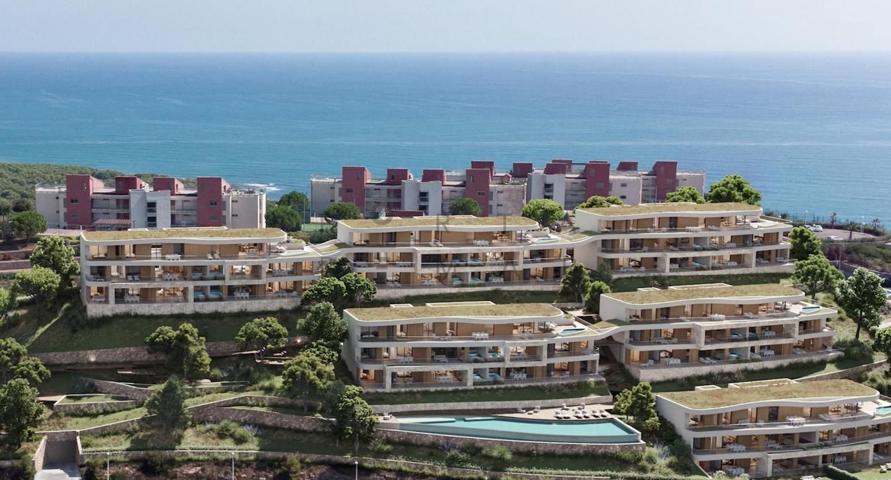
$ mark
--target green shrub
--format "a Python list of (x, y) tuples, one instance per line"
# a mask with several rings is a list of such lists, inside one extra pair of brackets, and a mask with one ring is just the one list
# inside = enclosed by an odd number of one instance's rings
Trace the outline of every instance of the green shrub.
[(843, 351), (845, 359), (851, 361), (860, 361), (864, 363), (873, 362), (874, 360), (874, 353), (870, 345), (862, 341), (852, 338), (844, 338), (837, 340), (834, 344), (834, 348), (838, 349)]
[(142, 459), (139, 466), (139, 471), (148, 476), (160, 476), (164, 475), (175, 465), (175, 461), (173, 459), (157, 453), (147, 453)]
[(451, 450), (447, 452), (445, 459), (445, 464), (448, 466), (462, 466), (467, 465), (471, 463), (471, 459), (469, 455), (459, 450)]
[(857, 476), (852, 474), (851, 473), (829, 464), (823, 464), (823, 471), (825, 475), (834, 480), (859, 480)]
[(482, 456), (493, 460), (493, 468), (497, 470), (502, 470), (506, 469), (513, 457), (512, 452), (506, 447), (502, 445), (495, 445), (493, 446), (483, 448), (480, 452)]
[(302, 466), (300, 458), (297, 454), (292, 454), (287, 457), (285, 461), (284, 470), (287, 474), (289, 480), (295, 480), (299, 479), (302, 470)]
[(223, 420), (214, 428), (216, 436), (221, 439), (230, 439), (235, 443), (239, 445), (250, 442), (252, 438), (252, 435), (240, 425), (235, 422), (227, 420)]

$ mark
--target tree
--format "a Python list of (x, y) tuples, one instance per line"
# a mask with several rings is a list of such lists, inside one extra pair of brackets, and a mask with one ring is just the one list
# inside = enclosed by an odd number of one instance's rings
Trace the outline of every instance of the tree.
[(341, 220), (356, 219), (361, 217), (361, 212), (355, 204), (347, 202), (334, 202), (327, 207), (324, 212), (325, 217), (331, 220)]
[(253, 319), (242, 326), (237, 334), (235, 339), (241, 349), (251, 349), (259, 351), (261, 354), (267, 350), (284, 348), (287, 344), (288, 336), (288, 329), (278, 321), (275, 317), (268, 316)]
[(582, 301), (584, 295), (587, 291), (588, 285), (591, 281), (590, 272), (583, 264), (575, 263), (567, 269), (561, 281), (561, 287), (558, 293), (559, 296), (577, 301)]
[(822, 245), (821, 241), (814, 232), (802, 226), (798, 226), (793, 228), (789, 235), (789, 239), (791, 244), (790, 251), (790, 256), (796, 260), (804, 260), (813, 255), (818, 255), (822, 256)]
[(38, 400), (39, 391), (22, 378), (15, 378), (0, 386), (0, 429), (5, 433), (0, 439), (10, 450), (17, 450), (23, 443), (32, 439), (44, 413), (44, 407)]
[(37, 234), (43, 232), (47, 229), (47, 223), (43, 216), (34, 211), (29, 210), (15, 214), (11, 219), (12, 226), (15, 233), (19, 236), (28, 239), (32, 238)]
[[(876, 332), (873, 344), (873, 348), (874, 350), (885, 354), (889, 363), (891, 363), (891, 328), (883, 328)], [(886, 370), (886, 375), (891, 375), (891, 370)]]
[(32, 203), (28, 199), (24, 198), (16, 198), (12, 203), (12, 211), (15, 212), (20, 212), (18, 213), (29, 211), (33, 209)]
[(651, 432), (658, 430), (659, 426), (659, 419), (656, 407), (656, 401), (651, 385), (647, 382), (642, 382), (620, 392), (615, 398), (614, 407), (615, 412), (632, 418), (632, 423), (635, 425)]
[(619, 198), (613, 195), (607, 196), (600, 196), (594, 195), (589, 197), (576, 208), (604, 208), (613, 205), (624, 205), (624, 202)]
[(198, 331), (193, 325), (186, 323), (181, 323), (176, 330), (168, 326), (160, 326), (149, 336), (145, 340), (149, 352), (165, 354), (166, 360), (166, 365), (169, 370), (180, 373), (187, 379), (194, 379), (208, 376), (210, 369), (210, 357), (206, 349), (206, 339), (200, 335)]
[(37, 301), (49, 304), (57, 295), (61, 282), (60, 276), (54, 271), (44, 267), (35, 267), (28, 270), (18, 272), (15, 276), (13, 291), (25, 295), (34, 297)]
[(347, 327), (346, 323), (337, 312), (333, 305), (328, 302), (321, 302), (312, 305), (309, 309), (306, 317), (299, 323), (299, 331), (308, 338), (312, 342), (319, 342), (327, 346), (336, 346), (346, 337), (347, 331)]
[(299, 213), (291, 207), (282, 205), (278, 205), (268, 209), (265, 217), (268, 228), (279, 228), (287, 232), (295, 232), (301, 230), (302, 219)]
[(592, 313), (599, 313), (600, 296), (603, 294), (612, 292), (608, 284), (598, 280), (589, 282), (584, 298), (585, 310)]
[(690, 202), (700, 204), (707, 202), (705, 198), (695, 187), (689, 186), (683, 186), (674, 191), (667, 194), (665, 200), (667, 202), (673, 203), (684, 202)]
[(12, 337), (0, 338), (0, 383), (6, 383), (14, 379), (22, 379), (35, 386), (47, 380), (50, 376), (50, 372), (38, 358), (29, 355), (27, 348)]
[(756, 190), (740, 175), (727, 175), (719, 181), (711, 185), (708, 193), (706, 197), (709, 203), (736, 202), (747, 203), (753, 205), (760, 205), (761, 200), (761, 196), (760, 192)]
[(282, 376), (283, 389), (290, 395), (299, 395), (303, 400), (304, 413), (308, 412), (308, 401), (311, 396), (321, 396), (331, 385), (335, 379), (334, 366), (312, 351), (304, 350), (286, 364)]
[(276, 204), (280, 206), (285, 206), (289, 207), (295, 211), (300, 215), (304, 224), (310, 220), (310, 200), (303, 192), (291, 191), (280, 197)]
[(347, 257), (339, 257), (335, 261), (328, 263), (323, 267), (322, 274), (323, 277), (330, 277), (340, 279), (347, 274), (352, 272), (351, 263)]
[(612, 285), (612, 271), (610, 266), (608, 262), (604, 261), (598, 265), (597, 270), (591, 271), (589, 269), (589, 276), (591, 280), (598, 280), (608, 285)]
[(303, 305), (310, 305), (314, 303), (325, 302), (340, 306), (343, 305), (346, 295), (346, 287), (342, 281), (336, 278), (328, 277), (324, 277), (312, 284), (304, 293), (301, 301)]
[(466, 197), (461, 197), (452, 202), (449, 207), (449, 213), (452, 215), (468, 215), (479, 216), (481, 213), (481, 208), (479, 203), (474, 199)]
[(183, 383), (177, 376), (171, 376), (164, 384), (161, 389), (154, 392), (147, 400), (145, 405), (148, 415), (145, 420), (164, 437), (179, 438), (190, 422), (190, 416), (185, 407), (186, 396)]
[(845, 310), (846, 314), (854, 320), (857, 325), (854, 339), (859, 340), (860, 330), (864, 327), (869, 328), (878, 324), (880, 320), (880, 311), (887, 301), (885, 292), (882, 286), (882, 278), (865, 268), (858, 267), (851, 276), (844, 281), (839, 283), (838, 291), (836, 297), (839, 305)]
[(338, 352), (330, 348), (323, 343), (318, 341), (311, 342), (301, 350), (301, 353), (305, 352), (316, 356), (322, 360), (325, 363), (333, 365), (338, 362), (339, 356)]
[(12, 213), (12, 206), (10, 202), (6, 199), (0, 198), (0, 218), (5, 218)]
[(812, 299), (816, 300), (816, 294), (821, 292), (834, 291), (838, 283), (843, 280), (843, 276), (840, 271), (833, 266), (823, 254), (816, 254), (795, 263), (793, 277), (793, 281), (803, 289)]
[(74, 251), (66, 239), (59, 236), (46, 236), (39, 238), (30, 258), (31, 265), (48, 268), (57, 273), (60, 277), (62, 286), (69, 286), (72, 277), (78, 275), (79, 271), (79, 264), (75, 258)]
[(360, 440), (367, 440), (372, 437), (377, 423), (377, 419), (369, 405), (361, 396), (362, 388), (352, 385), (347, 385), (341, 390), (334, 401), (332, 415), (334, 419), (332, 426), (334, 432), (338, 439), (352, 439), (354, 454), (357, 454)]
[(548, 227), (554, 224), (565, 215), (563, 208), (560, 204), (552, 200), (546, 199), (535, 199), (526, 203), (522, 210), (522, 216), (534, 220), (544, 227)]
[(349, 307), (359, 307), (362, 303), (372, 301), (376, 293), (376, 285), (363, 274), (357, 273), (349, 273), (340, 278), (345, 287), (345, 297)]
[(15, 297), (9, 289), (4, 288), (0, 287), (0, 318), (1, 318), (16, 307), (16, 301)]

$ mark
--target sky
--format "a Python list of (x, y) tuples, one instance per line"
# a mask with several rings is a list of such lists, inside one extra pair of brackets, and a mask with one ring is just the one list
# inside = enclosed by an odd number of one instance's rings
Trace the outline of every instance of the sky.
[(873, 0), (407, 0), (0, 0), (0, 52), (493, 52), (617, 52), (650, 51), (692, 52), (713, 51), (780, 52), (891, 51), (891, 0)]

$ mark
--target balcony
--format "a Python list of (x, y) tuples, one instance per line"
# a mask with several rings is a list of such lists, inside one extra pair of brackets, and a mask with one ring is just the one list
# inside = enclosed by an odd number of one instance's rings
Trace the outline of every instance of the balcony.
[[(827, 425), (827, 428), (844, 428), (843, 426), (837, 427), (832, 426), (832, 424), (849, 422), (874, 418), (874, 415), (863, 411), (858, 411), (845, 414), (825, 414), (821, 415), (817, 418), (793, 417), (787, 417), (787, 421), (776, 421), (770, 422), (743, 420), (735, 424), (703, 425), (694, 422), (687, 427), (688, 430), (701, 432), (710, 431), (736, 431), (744, 429), (758, 429), (767, 428), (785, 431), (793, 427), (798, 427), (820, 425)], [(891, 437), (891, 431), (887, 434)]]
[(681, 247), (670, 246), (662, 247), (645, 247), (630, 249), (601, 248), (601, 252), (608, 254), (631, 254), (654, 253), (692, 252), (696, 253), (700, 252), (705, 253), (713, 251), (749, 249), (758, 246), (779, 246), (781, 245), (788, 246), (789, 242), (774, 242), (772, 243), (750, 244), (744, 244), (728, 243), (717, 245), (697, 245)]
[(783, 339), (790, 339), (796, 337), (792, 334), (778, 333), (769, 334), (768, 332), (764, 332), (760, 335), (754, 333), (738, 334), (732, 334), (727, 337), (706, 337), (704, 340), (704, 344), (709, 345), (728, 343), (735, 343)]

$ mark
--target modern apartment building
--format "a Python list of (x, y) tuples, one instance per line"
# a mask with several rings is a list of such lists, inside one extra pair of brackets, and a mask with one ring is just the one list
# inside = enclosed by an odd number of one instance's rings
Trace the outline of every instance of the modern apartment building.
[(338, 237), (331, 244), (317, 246), (322, 255), (344, 256), (350, 260), (354, 271), (364, 274), (379, 285), (379, 296), (386, 296), (388, 288), (395, 295), (404, 296), (407, 290), (424, 290), (448, 287), (472, 287), (509, 288), (533, 285), (556, 288), (564, 271), (572, 263), (568, 251), (575, 243), (541, 228), (535, 221), (523, 217), (421, 216), (422, 217), (348, 220), (337, 222)]
[(584, 323), (547, 304), (494, 304), (490, 302), (459, 302), (455, 303), (429, 303), (423, 306), (393, 305), (389, 307), (348, 309), (343, 312), (350, 332), (343, 348), (343, 357), (358, 381), (367, 389), (388, 391), (400, 389), (417, 390), (467, 388), (507, 384), (529, 384), (574, 382), (594, 378), (598, 378), (598, 351), (593, 345), (593, 331)]
[(891, 450), (891, 403), (872, 388), (846, 379), (803, 381), (780, 379), (731, 384), (725, 388), (709, 385), (698, 387), (692, 391), (657, 394), (657, 409), (691, 448), (694, 461), (708, 473), (722, 471), (732, 476), (747, 475), (751, 477), (797, 477), (800, 473), (816, 470), (827, 464), (839, 466), (861, 466), (888, 461)]
[(451, 203), (456, 199), (466, 197), (476, 200), (480, 204), (482, 216), (518, 215), (526, 201), (541, 198), (552, 199), (562, 204), (569, 211), (592, 195), (616, 195), (628, 204), (655, 202), (664, 200), (666, 194), (683, 186), (691, 186), (702, 192), (705, 184), (705, 173), (679, 171), (675, 161), (658, 161), (650, 171), (639, 171), (637, 162), (620, 162), (617, 170), (612, 170), (608, 161), (595, 161), (576, 163), (570, 160), (553, 160), (539, 170), (530, 163), (514, 163), (510, 172), (497, 172), (493, 161), (472, 161), (470, 167), (462, 172), (451, 172), (441, 169), (424, 169), (419, 180), (406, 168), (389, 168), (383, 180), (373, 179), (369, 169), (359, 166), (344, 166), (340, 177), (321, 177), (311, 179), (311, 199), (313, 215), (321, 216), (329, 204), (340, 201), (355, 203), (367, 217), (378, 217), (382, 211), (391, 216), (412, 215), (448, 215)]
[[(775, 368), (794, 363), (825, 361), (842, 355), (831, 348), (834, 332), (827, 322), (837, 316), (837, 311), (806, 302), (802, 292), (794, 288), (777, 284), (764, 284), (733, 286), (724, 283), (669, 287), (665, 289), (643, 288), (633, 292), (602, 294), (599, 313), (604, 322), (596, 325), (611, 337), (610, 347), (613, 357), (641, 381), (656, 381), (749, 369)], [(608, 325), (614, 325), (613, 330), (605, 330)]]
[(89, 175), (66, 175), (66, 183), (62, 186), (37, 186), (35, 190), (37, 211), (46, 218), (49, 227), (94, 230), (126, 230), (132, 228), (206, 227), (225, 226), (232, 228), (265, 228), (266, 194), (262, 191), (233, 189), (222, 177), (197, 177), (195, 189), (187, 189), (182, 182), (172, 177), (155, 177), (151, 186), (136, 176), (120, 176), (115, 178), (113, 186), (107, 186), (100, 180)]
[(742, 203), (657, 203), (632, 206), (616, 206), (603, 208), (577, 209), (575, 213), (575, 228), (591, 235), (592, 241), (587, 247), (575, 250), (575, 260), (593, 268), (604, 262), (616, 273), (650, 273), (669, 274), (705, 272), (717, 270), (739, 273), (749, 270), (789, 270), (789, 242), (783, 238), (792, 230), (792, 225), (781, 220), (762, 217), (762, 208)]
[(290, 243), (285, 233), (278, 229), (231, 229), (224, 227), (201, 228), (141, 229), (125, 231), (83, 231), (80, 238), (81, 250), (80, 260), (82, 297), (89, 318), (118, 314), (162, 315), (246, 311), (268, 311), (299, 306), (301, 294), (311, 282), (320, 278), (320, 257), (314, 250), (299, 243)]

